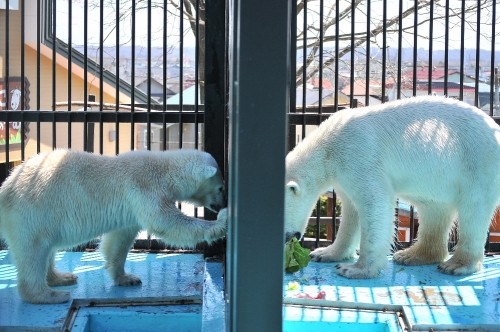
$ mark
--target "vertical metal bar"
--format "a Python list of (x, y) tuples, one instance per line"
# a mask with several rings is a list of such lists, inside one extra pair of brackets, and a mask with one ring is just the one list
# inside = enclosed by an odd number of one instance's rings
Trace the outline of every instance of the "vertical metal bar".
[[(290, 81), (290, 106), (289, 113), (296, 113), (297, 109), (297, 86), (296, 82), (297, 64), (297, 53), (298, 49), (297, 46), (298, 32), (297, 5), (297, 1), (293, 1), (291, 5), (291, 30), (292, 36), (290, 44), (290, 56), (291, 54), (290, 65), (291, 67), (290, 72), (294, 75)], [(297, 126), (293, 125), (288, 125), (288, 150), (292, 150), (294, 148), (296, 140), (296, 130)]]
[(205, 15), (205, 80), (205, 91), (204, 140), (205, 151), (213, 155), (224, 175), (226, 136), (225, 138), (226, 114), (226, 87), (225, 70), (226, 66), (225, 43), (225, 33), (226, 29), (225, 14), (226, 7), (225, 0), (210, 0), (210, 2), (206, 2)]
[[(481, 33), (481, 1), (477, 0), (477, 9), (476, 36), (476, 48), (475, 71), (475, 85), (474, 104), (477, 108), (479, 105), (479, 85), (480, 63), (480, 55), (481, 47), (480, 43)], [(493, 48), (492, 51), (493, 53)]]
[(162, 149), (165, 150), (167, 149), (167, 126), (166, 119), (165, 114), (166, 116), (167, 105), (166, 101), (167, 97), (167, 38), (168, 34), (167, 27), (167, 12), (168, 14), (167, 5), (167, 0), (164, 0), (163, 5), (164, 5), (163, 16), (163, 43), (162, 47), (163, 55), (163, 105), (162, 110), (163, 108), (163, 114), (162, 129), (163, 127), (162, 136)]
[[(228, 261), (227, 288), (228, 292), (227, 329), (231, 331), (282, 331), (282, 301), (284, 225), (284, 160), (286, 153), (286, 115), (289, 105), (290, 1), (232, 0), (230, 4), (230, 57), (230, 144)], [(264, 144), (255, 144), (255, 137), (259, 137)], [(255, 268), (255, 257), (259, 257), (259, 268)], [(264, 245), (255, 245), (256, 238)], [(253, 291), (257, 285), (259, 292)]]
[(366, 69), (365, 78), (365, 105), (369, 107), (370, 101), (370, 72), (371, 70), (370, 65), (371, 61), (370, 56), (371, 58), (371, 1), (366, 1), (366, 13), (367, 19), (366, 24), (366, 63), (365, 65)]
[[(339, 50), (340, 46), (339, 41), (339, 37), (338, 39), (340, 29), (339, 28), (340, 18), (339, 20), (340, 14), (340, 1), (336, 0), (336, 4), (335, 17), (336, 17), (335, 32), (337, 37), (335, 40), (335, 65), (334, 86), (335, 84), (334, 91), (334, 110), (338, 112), (339, 88)], [(320, 41), (320, 48), (321, 56), (323, 55), (324, 43), (324, 34), (323, 23), (321, 23), (320, 32), (321, 30)], [(321, 75), (320, 86), (321, 93), (323, 89), (323, 81)], [(322, 106), (322, 95), (320, 95), (320, 113), (322, 113), (321, 104)], [(323, 69), (323, 64), (321, 59), (320, 66), (321, 64), (321, 73), (322, 75)], [(322, 3), (322, 8), (324, 7), (324, 3)], [(320, 21), (323, 22), (323, 20)]]
[(178, 146), (180, 150), (183, 146), (183, 120), (182, 116), (184, 100), (184, 77), (183, 79), (184, 71), (184, 40), (183, 36), (184, 26), (184, 0), (179, 0), (179, 18), (180, 16), (179, 25), (180, 36), (179, 47), (179, 62), (180, 60), (179, 69), (180, 67), (179, 74), (179, 108), (178, 135), (179, 139)]
[(397, 63), (397, 78), (395, 83), (396, 85), (396, 99), (401, 99), (401, 90), (403, 87), (404, 82), (402, 82), (402, 41), (403, 29), (402, 25), (403, 25), (402, 21), (403, 5), (403, 0), (399, 0), (399, 6), (398, 11), (399, 9), (398, 30), (398, 40)]
[(418, 8), (419, 0), (414, 0), (414, 19), (413, 40), (413, 75), (412, 82), (413, 96), (416, 96), (417, 90), (417, 74), (418, 52)]
[[(388, 45), (387, 44), (387, 29), (386, 24), (383, 24), (382, 33), (382, 64), (381, 77), (381, 91), (382, 103), (385, 103), (387, 101), (386, 90), (386, 79), (387, 71), (386, 73)], [(383, 22), (387, 22), (387, 0), (382, 0), (382, 10)]]
[(148, 0), (147, 3), (147, 99), (147, 125), (146, 123), (147, 131), (147, 140), (146, 144), (147, 146), (147, 150), (151, 150), (151, 123), (150, 119), (151, 105), (151, 68), (152, 46), (152, 19), (151, 4), (152, 6), (151, 0)]
[[(39, 111), (41, 107), (41, 81), (40, 73), (41, 63), (41, 54), (40, 50), (41, 40), (41, 29), (42, 19), (41, 0), (37, 0), (37, 43), (36, 50), (37, 48), (36, 57), (37, 68), (36, 73), (37, 91), (35, 91), (36, 95), (36, 110)], [(37, 112), (37, 119), (36, 126), (37, 130), (36, 145), (36, 152), (39, 153), (41, 148), (41, 129), (39, 116), (39, 112)]]
[(445, 32), (444, 39), (445, 43), (444, 50), (444, 74), (445, 72), (444, 79), (444, 95), (448, 97), (448, 84), (449, 62), (449, 10), (450, 12), (449, 1), (451, 0), (446, 0), (445, 3), (445, 29), (444, 34)]
[(409, 213), (410, 213), (409, 219), (410, 233), (409, 239), (410, 245), (411, 245), (414, 240), (416, 236), (415, 231), (415, 223), (414, 206), (412, 205), (411, 204)]
[[(83, 71), (84, 69), (83, 99), (84, 111), (87, 112), (87, 101), (88, 97), (87, 93), (88, 87), (88, 0), (84, 0), (84, 10), (83, 8), (84, 14), (84, 32), (83, 30), (84, 38), (84, 60)], [(83, 125), (83, 137), (84, 135), (83, 142), (85, 151), (89, 151), (88, 136), (88, 124), (87, 117), (85, 114)]]
[(25, 160), (25, 131), (24, 112), (27, 106), (25, 100), (26, 102), (26, 94), (25, 96), (26, 91), (25, 70), (25, 3), (23, 0), (21, 3), (21, 23), (20, 21), (21, 27), (21, 50), (20, 54), (21, 60), (21, 87), (22, 95), (21, 102), (21, 124), (20, 129), (21, 135), (20, 133), (21, 140), (20, 145), (21, 161)]
[[(308, 13), (308, 1), (304, 1), (304, 6), (303, 10), (304, 14), (303, 29), (303, 52), (302, 75), (302, 112), (304, 116), (306, 111), (307, 101), (306, 103), (307, 95), (307, 67), (308, 35), (308, 19), (307, 21)], [(306, 125), (305, 116), (302, 117), (301, 136), (302, 140), (306, 135)], [(292, 79), (296, 79), (294, 76)]]
[[(195, 98), (194, 102), (195, 106), (195, 111), (196, 115), (199, 111), (199, 97), (200, 89), (202, 89), (201, 85), (199, 81), (199, 72), (200, 68), (199, 59), (200, 59), (199, 52), (200, 52), (199, 41), (201, 37), (200, 34), (200, 26), (199, 22), (200, 18), (199, 13), (199, 0), (196, 0), (195, 5), (195, 31), (194, 31), (196, 43), (195, 44), (195, 75), (194, 79), (195, 83)], [(199, 140), (198, 130), (199, 122), (197, 116), (194, 123), (194, 145), (195, 149), (199, 149), (199, 144), (198, 140)], [(195, 209), (195, 213), (198, 211)], [(202, 94), (205, 95), (205, 93)]]
[(497, 81), (496, 75), (497, 71), (495, 67), (495, 63), (496, 39), (495, 40), (496, 34), (496, 1), (492, 1), (491, 18), (492, 16), (491, 33), (491, 43), (490, 74), (490, 109), (489, 113), (492, 117), (494, 113), (494, 107), (500, 108), (500, 105), (495, 105), (498, 99), (493, 97), (495, 91), (494, 87)]
[(433, 78), (433, 42), (434, 38), (433, 37), (434, 15), (434, 0), (431, 0), (429, 4), (429, 42), (428, 49), (429, 47), (428, 54), (428, 91), (427, 91), (429, 95), (432, 94)]
[[(351, 66), (350, 75), (350, 97), (349, 108), (353, 108), (354, 91), (354, 87), (355, 81), (354, 82), (355, 70), (355, 51), (356, 53), (355, 44), (355, 17), (356, 7), (354, 4), (354, 0), (351, 4), (351, 37), (350, 44), (351, 42), (350, 51), (350, 68)], [(337, 74), (336, 77), (338, 76)]]
[[(68, 84), (67, 88), (68, 112), (71, 112), (72, 108), (72, 60), (73, 62), (72, 55), (72, 35), (73, 31), (72, 26), (72, 14), (73, 12), (72, 1), (68, 1), (68, 57), (67, 61), (68, 71), (67, 76)], [(69, 116), (68, 118), (67, 125), (67, 145), (70, 150), (72, 146), (72, 123)]]
[[(115, 113), (119, 113), (120, 95), (120, 0), (116, 0), (116, 4), (115, 19), (116, 23), (115, 36), (115, 62), (116, 66), (115, 71), (116, 78), (115, 79)], [(120, 123), (118, 119), (118, 114), (116, 114), (115, 129), (116, 134), (115, 141), (115, 154), (119, 154), (120, 150), (119, 142), (120, 132)]]
[[(56, 31), (57, 23), (57, 11), (56, 0), (52, 0), (51, 4), (52, 12), (51, 11), (52, 23), (51, 29), (52, 39), (52, 103), (51, 108), (54, 113), (56, 109), (56, 103), (57, 99), (56, 92), (57, 88), (56, 67), (56, 53), (57, 35)], [(54, 117), (52, 123), (52, 149), (55, 149), (57, 144), (57, 124)]]
[[(130, 149), (133, 150), (135, 149), (135, 124), (133, 115), (135, 111), (135, 77), (136, 47), (136, 0), (132, 0), (131, 7), (131, 80), (131, 111), (130, 136)], [(164, 9), (164, 16), (167, 12), (166, 7)], [(166, 65), (165, 60), (163, 64), (165, 69)], [(166, 83), (164, 79), (163, 85), (166, 86)], [(166, 21), (163, 28), (166, 29)], [(165, 0), (163, 5), (166, 6), (166, 0)]]
[[(226, 4), (225, 0), (212, 0), (205, 3), (205, 63), (200, 65), (205, 66), (205, 97), (204, 132), (204, 149), (214, 157), (220, 167), (222, 174), (226, 174), (226, 162), (225, 158), (226, 136), (226, 96), (227, 86), (225, 74), (226, 72), (226, 50), (225, 39), (226, 23), (225, 18)], [(216, 218), (216, 215), (208, 209), (204, 209), (204, 217), (212, 220)], [(216, 246), (216, 250), (221, 249)]]
[(466, 25), (465, 18), (465, 5), (466, 1), (461, 1), (462, 6), (461, 7), (461, 21), (460, 44), (460, 78), (459, 95), (459, 99), (463, 101), (464, 94), (463, 83), (464, 85), (465, 67), (465, 23)]
[[(101, 0), (99, 6), (99, 20), (100, 24), (99, 29), (99, 112), (103, 112), (104, 104), (104, 68), (104, 6), (104, 0)], [(103, 155), (104, 147), (103, 141), (104, 131), (104, 126), (101, 115), (100, 119), (99, 128), (99, 138), (100, 136), (99, 145), (99, 153)], [(136, 15), (133, 11), (131, 15)], [(116, 22), (117, 26), (120, 22)], [(116, 141), (116, 135), (115, 138)]]
[[(5, 74), (5, 88), (7, 92), (8, 97), (10, 93), (10, 34), (10, 19), (9, 0), (6, 0), (5, 4), (7, 9), (5, 12)], [(9, 112), (6, 112), (6, 120), (4, 125), (5, 135), (5, 175), (9, 174), (10, 142), (10, 138), (9, 129), (10, 125), (9, 116)]]

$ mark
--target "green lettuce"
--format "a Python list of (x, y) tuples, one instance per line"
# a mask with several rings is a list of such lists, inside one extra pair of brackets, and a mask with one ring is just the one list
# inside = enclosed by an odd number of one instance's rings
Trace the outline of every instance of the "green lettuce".
[(302, 247), (299, 241), (293, 236), (289, 241), (285, 243), (285, 271), (288, 273), (294, 273), (307, 266), (310, 260), (310, 250)]

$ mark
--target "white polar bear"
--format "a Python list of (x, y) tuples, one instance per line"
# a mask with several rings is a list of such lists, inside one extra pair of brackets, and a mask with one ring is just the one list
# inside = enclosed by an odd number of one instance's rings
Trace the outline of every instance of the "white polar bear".
[[(61, 273), (55, 269), (54, 256), (56, 250), (70, 247), (95, 238), (103, 234), (101, 246), (106, 262), (106, 267), (115, 284), (123, 286), (142, 284), (140, 278), (124, 272), (124, 265), (128, 251), (131, 247), (138, 232), (143, 228), (161, 237), (167, 244), (180, 247), (192, 247), (203, 241), (212, 242), (225, 235), (227, 218), (222, 177), (215, 160), (207, 153), (195, 150), (182, 150), (162, 152), (136, 151), (124, 153), (117, 156), (105, 156), (83, 152), (58, 150), (37, 155), (15, 168), (0, 188), (0, 233), (5, 238), (16, 263), (18, 274), (18, 288), (22, 299), (34, 303), (61, 303), (69, 300), (70, 292), (54, 291), (49, 286), (75, 285), (77, 277), (70, 273)], [(219, 212), (217, 221), (208, 221), (185, 216), (175, 205), (176, 201), (189, 202)]]
[[(395, 202), (398, 197), (416, 206), (419, 213), (418, 241), (411, 247), (394, 254), (394, 261), (399, 264), (412, 265), (439, 263), (438, 269), (445, 273), (457, 275), (473, 273), (481, 268), (485, 242), (489, 225), (496, 207), (500, 202), (500, 127), (482, 111), (462, 102), (441, 97), (416, 97), (375, 106), (339, 111), (324, 122), (289, 153), (286, 159), (285, 229), (288, 237), (304, 232), (308, 218), (319, 195), (333, 186), (342, 202), (342, 219), (336, 240), (331, 246), (315, 250), (311, 255), (313, 260), (322, 262), (339, 261), (354, 258), (359, 247), (359, 258), (355, 264), (337, 264), (337, 273), (348, 278), (371, 278), (377, 276), (387, 263), (386, 257), (390, 252), (394, 234), (393, 214)], [(452, 258), (446, 261), (448, 236), (453, 221), (458, 218), (459, 241)]]

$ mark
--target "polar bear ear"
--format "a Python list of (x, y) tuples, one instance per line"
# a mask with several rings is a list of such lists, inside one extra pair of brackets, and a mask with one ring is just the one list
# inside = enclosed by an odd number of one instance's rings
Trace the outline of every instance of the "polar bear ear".
[(293, 193), (294, 194), (298, 194), (300, 190), (300, 186), (294, 181), (289, 181), (287, 184), (287, 189)]
[(207, 179), (212, 177), (217, 174), (218, 169), (216, 167), (210, 166), (202, 166), (199, 171), (202, 177)]

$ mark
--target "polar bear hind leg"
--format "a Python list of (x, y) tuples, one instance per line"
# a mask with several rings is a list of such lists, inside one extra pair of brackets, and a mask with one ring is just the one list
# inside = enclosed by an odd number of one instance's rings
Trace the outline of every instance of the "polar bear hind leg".
[[(18, 274), (18, 287), (21, 297), (26, 301), (32, 303), (41, 303), (54, 304), (67, 302), (70, 298), (70, 292), (64, 291), (57, 291), (50, 289), (47, 283), (49, 263), (53, 250), (45, 245), (38, 245), (34, 244), (31, 246), (11, 246), (10, 249), (13, 254), (17, 264)], [(37, 261), (37, 264), (32, 263)]]
[(397, 252), (393, 255), (393, 261), (398, 264), (405, 265), (425, 265), (439, 263), (443, 262), (448, 257), (448, 242), (449, 234), (454, 218), (454, 213), (451, 213), (449, 208), (439, 204), (430, 202), (427, 202), (416, 205), (419, 217), (419, 226), (417, 240), (411, 247)]
[(47, 282), (50, 287), (57, 286), (68, 286), (73, 285), (77, 283), (77, 276), (72, 273), (68, 272), (66, 273), (58, 271), (55, 267), (54, 259), (54, 255), (52, 252), (49, 259), (49, 266), (47, 276)]
[(107, 269), (116, 286), (134, 286), (142, 284), (142, 282), (140, 278), (132, 274), (125, 273), (124, 266), (129, 251), (140, 229), (135, 227), (133, 228), (121, 229), (110, 232), (103, 235), (100, 247), (105, 258), (106, 262), (106, 269)]
[(458, 219), (458, 242), (453, 255), (449, 260), (440, 264), (437, 268), (443, 273), (455, 275), (464, 275), (473, 273), (482, 269), (482, 265), (484, 254), (484, 248), (488, 230), (493, 215), (495, 210), (495, 204), (489, 202), (488, 197), (483, 197), (473, 200), (470, 196), (468, 200), (459, 206)]

